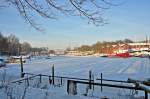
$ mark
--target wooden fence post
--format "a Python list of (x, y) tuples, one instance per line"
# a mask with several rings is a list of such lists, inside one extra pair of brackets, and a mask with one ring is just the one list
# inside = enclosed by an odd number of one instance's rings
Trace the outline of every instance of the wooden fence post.
[(40, 73), (39, 77), (40, 75), (40, 83), (42, 83), (42, 75)]
[(23, 64), (22, 57), (21, 55), (20, 59), (21, 71), (21, 78), (25, 77), (24, 76), (23, 69)]
[(49, 84), (51, 84), (52, 83), (51, 76), (49, 76)]
[(61, 86), (63, 82), (62, 81), (62, 76), (61, 79)]
[(91, 86), (91, 73), (92, 73), (90, 69), (89, 74), (89, 89), (93, 88)]
[(101, 93), (103, 89), (102, 86), (102, 81), (103, 77), (102, 76), (102, 72), (101, 75)]
[(145, 90), (145, 99), (148, 99), (148, 94)]
[[(94, 82), (94, 75), (92, 75), (92, 79), (93, 77), (92, 82), (93, 84)], [(94, 90), (94, 83), (93, 85), (93, 92)]]
[(54, 65), (53, 63), (52, 70), (52, 84), (54, 85), (55, 84), (54, 77), (55, 76), (54, 73)]
[(29, 78), (27, 77), (26, 81), (27, 79), (27, 86), (29, 86)]
[(77, 93), (77, 82), (72, 80), (67, 80), (67, 91), (69, 95), (76, 95)]

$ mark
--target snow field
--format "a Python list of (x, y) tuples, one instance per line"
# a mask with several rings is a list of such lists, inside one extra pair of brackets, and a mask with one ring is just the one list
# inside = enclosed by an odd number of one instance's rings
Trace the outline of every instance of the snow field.
[[(150, 76), (150, 60), (145, 58), (110, 58), (90, 57), (53, 57), (50, 59), (46, 59), (43, 57), (41, 58), (36, 58), (26, 61), (28, 62), (24, 64), (24, 72), (32, 73), (37, 74), (46, 74), (51, 75), (51, 68), (54, 63), (55, 69), (55, 75), (59, 76), (63, 76), (81, 78), (88, 78), (89, 74), (89, 70), (91, 70), (93, 75), (94, 75), (94, 79), (100, 78), (100, 73), (103, 73), (103, 78), (107, 79), (122, 80), (126, 80), (129, 78), (140, 79), (149, 78)], [(135, 97), (133, 98), (131, 93), (130, 90), (126, 90), (113, 88), (103, 87), (103, 91), (101, 93), (100, 86), (95, 86), (95, 91), (89, 90), (88, 95), (90, 98), (87, 99), (92, 99), (92, 98), (96, 99), (103, 96), (108, 96), (112, 99), (136, 99)], [(37, 78), (30, 81), (30, 87), (34, 89), (33, 90), (38, 88), (39, 91), (38, 85), (41, 88), (47, 87), (46, 88), (41, 90), (48, 90), (52, 97), (56, 97), (53, 99), (64, 99), (59, 97), (61, 96), (67, 97), (66, 88), (66, 81), (63, 81), (63, 86), (59, 86), (60, 80), (58, 79), (55, 80), (57, 86), (52, 86), (48, 84), (48, 80), (47, 78), (43, 78), (42, 80), (42, 84), (41, 85), (35, 84), (38, 82), (39, 78)], [(2, 79), (2, 74), (4, 70), (7, 71), (7, 78), (15, 79), (19, 77), (20, 75), (20, 64), (7, 64), (7, 68), (0, 68), (0, 75)], [(79, 84), (77, 88), (78, 88), (78, 99), (86, 93), (86, 85)], [(138, 96), (137, 94), (137, 98), (138, 97), (144, 94), (140, 91)], [(39, 99), (43, 99), (43, 95), (39, 95)], [(69, 96), (68, 95), (69, 99), (76, 99), (76, 98)], [(31, 97), (37, 92), (34, 92), (33, 95), (29, 93)], [(32, 98), (25, 98), (28, 99), (34, 99)], [(83, 97), (80, 99), (84, 99)], [(31, 85), (34, 84), (36, 85)], [(49, 98), (52, 99), (54, 98)], [(68, 98), (63, 98), (66, 99)]]

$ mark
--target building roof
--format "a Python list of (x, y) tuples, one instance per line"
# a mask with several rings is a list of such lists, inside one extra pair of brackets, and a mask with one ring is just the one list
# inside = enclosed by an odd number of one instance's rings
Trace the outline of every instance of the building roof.
[(150, 45), (150, 43), (129, 43), (127, 44), (132, 46), (133, 45)]

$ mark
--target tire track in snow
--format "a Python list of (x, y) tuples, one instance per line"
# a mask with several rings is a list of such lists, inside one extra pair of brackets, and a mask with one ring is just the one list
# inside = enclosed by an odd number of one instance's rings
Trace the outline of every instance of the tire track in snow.
[(137, 74), (139, 72), (141, 65), (140, 66), (141, 62), (140, 60), (137, 61), (136, 61), (132, 64), (133, 65), (129, 67), (125, 72), (125, 73), (130, 74)]
[(132, 68), (132, 64), (133, 65), (135, 61), (138, 61), (134, 59), (130, 60), (130, 59), (126, 61), (123, 63), (123, 65), (124, 67), (119, 70), (118, 73), (121, 74), (125, 73), (131, 66)]
[(145, 59), (147, 58), (143, 59), (141, 63), (140, 74), (142, 74), (142, 76), (147, 77), (149, 77), (150, 75), (150, 59)]
[[(96, 60), (94, 59), (95, 60), (91, 59), (92, 60), (87, 59), (83, 61), (81, 62), (83, 63), (77, 62), (79, 63), (75, 66), (74, 64), (73, 67), (72, 71), (71, 71), (68, 73), (65, 74), (72, 75), (78, 75), (78, 74), (82, 75), (86, 75), (87, 77), (89, 70), (91, 70), (95, 73), (97, 71), (92, 70), (96, 67), (94, 66), (98, 66), (99, 68), (98, 60), (99, 62), (99, 58), (96, 58)], [(105, 62), (109, 60), (100, 60), (101, 62)], [(67, 70), (67, 72), (68, 72), (68, 71)]]

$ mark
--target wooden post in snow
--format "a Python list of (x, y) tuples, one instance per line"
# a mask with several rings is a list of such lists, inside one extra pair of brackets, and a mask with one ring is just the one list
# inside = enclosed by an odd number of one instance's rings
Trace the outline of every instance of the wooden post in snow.
[(49, 84), (51, 84), (52, 83), (51, 76), (49, 76)]
[(62, 76), (61, 78), (61, 86), (63, 82), (62, 80)]
[(67, 91), (69, 95), (77, 95), (77, 82), (72, 80), (67, 80)]
[(52, 84), (54, 85), (55, 84), (54, 77), (55, 76), (54, 73), (54, 65), (53, 63), (52, 70)]
[(103, 77), (102, 76), (102, 72), (101, 75), (101, 93), (103, 89), (102, 86), (102, 81)]
[(29, 86), (29, 78), (27, 77), (26, 81), (27, 79), (27, 86)]
[(91, 87), (92, 89), (91, 82), (92, 73), (90, 69), (89, 74), (89, 89), (91, 89)]
[(145, 90), (145, 99), (148, 99), (148, 94)]
[(42, 83), (42, 75), (40, 73), (39, 77), (40, 75), (40, 83)]
[[(94, 76), (93, 74), (92, 77), (92, 83), (94, 83)], [(94, 89), (94, 84), (93, 85), (93, 92), (95, 88)]]
[(20, 59), (21, 71), (21, 78), (25, 77), (24, 76), (23, 69), (23, 64), (22, 57), (21, 55)]

